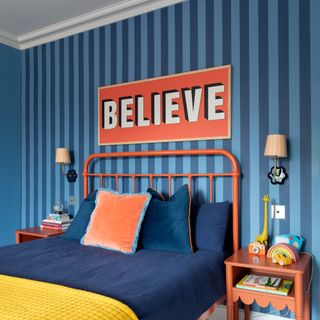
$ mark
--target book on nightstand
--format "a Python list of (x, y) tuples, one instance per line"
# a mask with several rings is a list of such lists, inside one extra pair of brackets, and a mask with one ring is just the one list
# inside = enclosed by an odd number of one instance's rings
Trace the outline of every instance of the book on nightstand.
[(236, 286), (238, 288), (250, 290), (255, 291), (263, 292), (287, 296), (288, 295), (293, 284), (293, 280), (286, 280), (279, 278), (267, 276), (247, 275), (239, 281)]
[(280, 285), (281, 281), (281, 278), (274, 277), (268, 276), (263, 276), (251, 274), (247, 276), (243, 282), (243, 285), (251, 286), (254, 287), (264, 289), (276, 290)]
[(68, 214), (49, 214), (47, 218), (42, 220), (41, 228), (54, 229), (54, 230), (63, 231), (67, 230), (73, 220)]

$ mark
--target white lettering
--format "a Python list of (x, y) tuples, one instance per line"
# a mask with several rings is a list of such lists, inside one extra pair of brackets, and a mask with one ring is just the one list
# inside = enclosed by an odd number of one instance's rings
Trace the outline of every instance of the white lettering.
[(132, 109), (127, 106), (134, 104), (133, 103), (133, 99), (130, 97), (126, 98), (124, 98), (120, 99), (120, 127), (123, 128), (129, 128), (133, 127), (134, 124), (132, 120), (128, 119), (128, 117), (133, 115), (133, 113)]
[(198, 121), (200, 105), (201, 101), (202, 92), (202, 88), (193, 88), (193, 90), (189, 89), (184, 89), (183, 91), (185, 115), (186, 119), (190, 122), (196, 122)]
[(144, 117), (144, 97), (142, 96), (138, 96), (136, 99), (136, 119), (138, 127), (150, 126), (150, 121), (149, 119)]
[(221, 96), (225, 88), (224, 84), (220, 83), (211, 83), (202, 87), (198, 86), (194, 86), (190, 88), (182, 88), (179, 90), (174, 90), (159, 92), (154, 92), (148, 97), (150, 104), (145, 106), (145, 101), (147, 98), (141, 95), (119, 97), (119, 105), (111, 99), (102, 101), (102, 128), (108, 130), (114, 129), (118, 126), (122, 128), (132, 128), (136, 125), (138, 127), (147, 127), (151, 125), (158, 126), (162, 124), (177, 124), (181, 123), (181, 118), (183, 111), (184, 121), (190, 122), (197, 122), (202, 114), (201, 107), (204, 107), (204, 115), (207, 120), (224, 120), (226, 116), (226, 112), (224, 108), (224, 100)]
[(103, 101), (103, 128), (108, 130), (113, 129), (116, 127), (117, 123), (117, 119), (116, 112), (117, 106), (115, 102), (111, 100), (107, 100), (109, 101)]
[(178, 111), (179, 107), (179, 105), (173, 102), (173, 100), (179, 98), (179, 91), (171, 91), (169, 92), (164, 92), (164, 123), (167, 124), (176, 124), (180, 123), (180, 118), (178, 115), (174, 115), (173, 112)]
[(215, 95), (220, 92), (224, 92), (224, 87), (223, 83), (218, 85), (214, 85), (208, 86), (206, 87), (207, 91), (206, 104), (206, 118), (209, 120), (221, 120), (225, 118), (225, 112), (221, 110), (217, 110), (216, 107), (224, 105), (223, 104), (223, 98)]
[(152, 123), (155, 125), (160, 125), (160, 120), (161, 122), (160, 115), (160, 94), (156, 93), (153, 93), (152, 96)]

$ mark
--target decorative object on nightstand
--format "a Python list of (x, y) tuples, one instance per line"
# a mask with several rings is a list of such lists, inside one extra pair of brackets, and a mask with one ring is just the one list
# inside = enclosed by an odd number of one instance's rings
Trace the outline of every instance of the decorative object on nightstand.
[(265, 255), (267, 251), (268, 239), (268, 207), (269, 197), (268, 195), (264, 195), (263, 199), (262, 199), (264, 203), (264, 225), (262, 233), (256, 236), (256, 241), (249, 244), (248, 251), (253, 254)]
[(291, 258), (281, 253), (277, 253), (277, 255), (276, 253), (272, 259), (272, 262), (276, 264), (277, 263), (282, 266), (287, 265), (291, 265), (293, 262)]
[(249, 253), (253, 254), (264, 255), (267, 253), (266, 249), (266, 245), (257, 241), (256, 241), (249, 243), (248, 249)]
[(266, 156), (273, 157), (274, 161), (274, 164), (267, 176), (270, 180), (272, 184), (283, 184), (287, 178), (287, 174), (285, 168), (281, 166), (277, 167), (277, 158), (283, 157), (287, 157), (287, 153), (286, 136), (278, 134), (269, 134), (267, 137), (264, 155)]
[(268, 250), (267, 255), (267, 257), (271, 259), (273, 263), (278, 263), (282, 266), (285, 265), (289, 265), (299, 260), (299, 254), (298, 250), (294, 247), (288, 244), (281, 243), (279, 244), (274, 245)]
[(303, 243), (304, 243), (304, 239), (303, 237), (289, 234), (281, 234), (283, 235), (279, 235), (275, 236), (274, 243), (274, 244), (285, 243), (291, 245), (297, 249), (300, 253)]
[(260, 234), (256, 237), (256, 241), (262, 243), (267, 246), (268, 242), (268, 207), (269, 197), (268, 195), (264, 195), (263, 199), (262, 199), (264, 203), (264, 225), (262, 233)]
[(63, 209), (64, 207), (61, 201), (57, 200), (56, 200), (53, 206), (53, 209), (56, 214), (61, 214), (63, 213)]
[(56, 156), (55, 160), (56, 164), (60, 164), (63, 175), (67, 177), (68, 182), (75, 182), (78, 176), (75, 170), (70, 168), (66, 174), (65, 171), (64, 166), (71, 163), (71, 159), (69, 150), (66, 148), (56, 148)]

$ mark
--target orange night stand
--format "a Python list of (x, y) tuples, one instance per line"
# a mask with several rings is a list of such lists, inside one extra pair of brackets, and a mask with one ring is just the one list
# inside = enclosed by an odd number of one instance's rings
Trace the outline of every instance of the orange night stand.
[[(249, 319), (249, 305), (255, 301), (260, 307), (266, 307), (271, 303), (273, 307), (278, 310), (282, 310), (287, 306), (295, 315), (296, 320), (310, 320), (310, 294), (309, 285), (310, 281), (311, 259), (309, 255), (305, 254), (300, 254), (300, 260), (292, 265), (282, 267), (278, 264), (273, 264), (270, 258), (265, 256), (250, 254), (247, 248), (243, 248), (230, 257), (225, 260), (226, 270), (227, 307), (227, 320), (238, 319), (238, 300), (240, 299), (245, 305), (245, 320)], [(293, 280), (293, 286), (288, 296), (285, 296), (237, 288), (236, 285), (245, 275), (250, 273), (253, 274), (273, 276), (277, 276), (284, 279)]]
[(16, 230), (16, 242), (17, 244), (21, 243), (38, 239), (51, 237), (63, 234), (65, 232), (56, 230), (37, 227), (32, 227), (34, 228), (29, 228), (18, 230)]

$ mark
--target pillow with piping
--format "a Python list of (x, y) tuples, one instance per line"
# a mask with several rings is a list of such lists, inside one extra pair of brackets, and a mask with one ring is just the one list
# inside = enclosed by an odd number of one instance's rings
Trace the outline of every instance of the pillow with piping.
[(83, 245), (94, 246), (121, 252), (126, 253), (133, 253), (136, 251), (138, 239), (141, 227), (151, 196), (149, 193), (119, 193), (109, 189), (108, 189), (98, 191), (96, 199), (96, 206), (91, 216), (89, 224), (87, 228), (86, 234), (82, 237), (81, 242)]
[(184, 185), (178, 190), (167, 200), (158, 192), (150, 188), (147, 191), (152, 197), (149, 205), (146, 214), (143, 224), (141, 235), (141, 244), (143, 248), (149, 249), (171, 251), (185, 253), (193, 253), (191, 238), (190, 221), (190, 213), (191, 199), (189, 193), (188, 186)]

